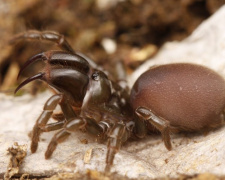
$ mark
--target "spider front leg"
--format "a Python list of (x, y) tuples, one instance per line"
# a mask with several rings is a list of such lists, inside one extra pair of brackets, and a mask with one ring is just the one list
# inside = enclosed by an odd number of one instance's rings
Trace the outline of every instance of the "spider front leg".
[(67, 51), (71, 53), (75, 53), (71, 46), (70, 45), (66, 40), (63, 35), (53, 31), (44, 31), (30, 30), (23, 33), (17, 35), (9, 42), (12, 43), (13, 43), (21, 39), (34, 40), (43, 40), (50, 41), (55, 43), (62, 49)]
[[(47, 101), (44, 106), (43, 111), (37, 120), (36, 123), (33, 128), (32, 136), (31, 151), (32, 153), (36, 152), (38, 146), (39, 138), (42, 132), (46, 131), (46, 125), (52, 115), (53, 111), (56, 107), (59, 102), (62, 98), (62, 96), (61, 94), (57, 94), (50, 97)], [(60, 124), (56, 127), (59, 128), (60, 128)]]
[(13, 38), (11, 39), (10, 43), (13, 44), (19, 40), (32, 40), (47, 41), (55, 43), (59, 46), (59, 48), (65, 51), (70, 53), (75, 54), (85, 59), (86, 59), (92, 68), (98, 68), (102, 70), (100, 67), (98, 67), (96, 63), (91, 59), (85, 55), (79, 52), (75, 52), (71, 46), (62, 34), (59, 33), (54, 31), (44, 31), (30, 30), (25, 32), (24, 32), (17, 35)]
[[(42, 132), (45, 132), (57, 130), (62, 128), (65, 123), (65, 121), (68, 121), (76, 117), (76, 115), (73, 110), (71, 106), (69, 106), (67, 102), (63, 99), (63, 95), (61, 94), (57, 94), (55, 95), (54, 95), (48, 99), (44, 106), (43, 111), (37, 120), (36, 123), (33, 128), (32, 138), (31, 147), (31, 151), (32, 153), (36, 152), (38, 145), (39, 139)], [(55, 109), (58, 104), (60, 105), (66, 119), (58, 122), (47, 124)]]

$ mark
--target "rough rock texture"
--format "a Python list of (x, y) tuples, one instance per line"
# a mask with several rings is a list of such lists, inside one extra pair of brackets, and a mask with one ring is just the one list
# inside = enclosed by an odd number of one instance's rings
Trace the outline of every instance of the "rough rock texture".
[[(167, 151), (159, 135), (149, 136), (139, 141), (134, 141), (126, 143), (121, 150), (115, 157), (114, 164), (112, 171), (116, 171), (120, 174), (135, 178), (140, 177), (152, 178), (161, 177), (166, 175), (175, 177), (181, 174), (191, 174), (207, 172), (223, 175), (225, 174), (225, 143), (224, 139), (225, 135), (225, 127), (222, 127), (205, 135), (201, 134), (181, 134), (172, 136), (173, 150)], [(174, 42), (165, 44), (159, 53), (145, 64), (136, 72), (132, 76), (130, 80), (131, 84), (139, 76), (140, 72), (153, 65), (175, 62), (194, 62), (199, 64), (203, 64), (217, 71), (225, 76), (225, 25), (224, 21), (225, 17), (225, 5), (215, 15), (205, 22), (188, 38), (181, 42)], [(34, 175), (49, 175), (61, 172), (75, 172), (79, 171), (84, 172), (88, 169), (93, 169), (103, 171), (105, 163), (106, 149), (106, 145), (97, 143), (89, 135), (78, 132), (71, 135), (67, 141), (59, 145), (50, 160), (45, 160), (44, 155), (47, 145), (54, 133), (54, 132), (42, 134), (37, 153), (31, 154), (29, 149), (20, 169), (20, 173), (26, 173)], [(50, 96), (50, 92), (46, 92), (33, 97), (28, 95), (20, 97), (13, 97), (0, 94), (0, 174), (2, 175), (6, 172), (9, 159), (9, 155), (7, 155), (7, 150), (16, 141), (19, 145), (30, 144), (30, 140), (28, 135), (34, 124), (36, 119), (41, 111), (44, 103)], [(85, 139), (89, 140), (87, 144), (82, 143)]]

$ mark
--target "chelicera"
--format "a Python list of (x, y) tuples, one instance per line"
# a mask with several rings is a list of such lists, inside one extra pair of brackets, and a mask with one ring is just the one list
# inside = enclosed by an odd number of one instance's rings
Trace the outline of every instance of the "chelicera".
[[(45, 154), (46, 159), (50, 158), (59, 143), (65, 141), (68, 136), (76, 130), (83, 129), (97, 137), (100, 140), (108, 140), (105, 171), (109, 171), (113, 163), (114, 157), (123, 143), (127, 141), (130, 137), (136, 137), (143, 138), (153, 127), (161, 132), (164, 143), (167, 149), (171, 149), (170, 132), (208, 130), (220, 126), (224, 120), (225, 92), (225, 82), (223, 78), (215, 72), (203, 66), (192, 64), (170, 64), (153, 67), (139, 77), (130, 92), (124, 84), (124, 79), (119, 79), (115, 82), (109, 79), (106, 72), (100, 68), (90, 59), (80, 53), (76, 53), (62, 35), (55, 32), (45, 31), (41, 32), (37, 31), (29, 31), (17, 36), (14, 40), (21, 39), (34, 39), (52, 41), (58, 44), (62, 51), (48, 51), (35, 55), (28, 60), (19, 72), (19, 76), (30, 64), (40, 60), (46, 63), (43, 71), (27, 79), (18, 86), (15, 92), (28, 83), (37, 79), (45, 81), (56, 93), (48, 99), (44, 106), (43, 111), (37, 120), (33, 128), (31, 147), (32, 154), (36, 151), (41, 133), (51, 131), (58, 130), (50, 142)], [(60, 105), (62, 113), (58, 114), (52, 114), (58, 104)], [(47, 123), (52, 116), (57, 121), (53, 123)]]

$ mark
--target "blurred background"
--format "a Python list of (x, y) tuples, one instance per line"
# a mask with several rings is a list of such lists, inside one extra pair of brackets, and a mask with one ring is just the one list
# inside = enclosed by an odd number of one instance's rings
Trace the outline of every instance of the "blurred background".
[[(12, 94), (15, 88), (24, 78), (41, 70), (40, 66), (36, 64), (23, 73), (21, 78), (17, 79), (17, 75), (21, 67), (28, 58), (38, 53), (52, 49), (58, 49), (56, 44), (44, 41), (20, 41), (10, 44), (10, 40), (17, 34), (29, 30), (49, 30), (58, 32), (64, 35), (75, 51), (81, 52), (89, 57), (109, 71), (113, 71), (112, 64), (117, 61), (121, 61), (125, 64), (127, 72), (131, 73), (143, 62), (156, 54), (161, 45), (168, 41), (180, 41), (189, 35), (202, 21), (210, 16), (220, 8), (225, 2), (225, 0), (162, 0), (158, 1), (154, 0), (65, 0), (15, 0), (0, 0), (0, 92)], [(34, 94), (46, 87), (40, 81), (36, 81), (24, 87), (21, 93), (26, 92)]]

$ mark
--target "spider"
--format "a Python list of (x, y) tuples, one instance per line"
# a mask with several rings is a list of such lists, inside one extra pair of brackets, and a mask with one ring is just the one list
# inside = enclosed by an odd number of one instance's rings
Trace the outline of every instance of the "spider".
[[(58, 144), (66, 140), (71, 133), (80, 129), (84, 129), (89, 133), (95, 136), (100, 140), (108, 139), (106, 164), (105, 171), (109, 171), (114, 159), (115, 154), (120, 148), (122, 143), (126, 141), (131, 136), (134, 123), (128, 115), (128, 111), (129, 107), (127, 102), (128, 92), (127, 88), (108, 79), (107, 75), (90, 59), (80, 53), (75, 52), (64, 38), (64, 36), (55, 32), (47, 31), (40, 32), (38, 31), (27, 31), (26, 33), (20, 34), (13, 39), (13, 41), (20, 39), (35, 39), (52, 41), (58, 44), (63, 51), (48, 51), (35, 55), (28, 60), (21, 69), (18, 76), (31, 64), (40, 60), (45, 62), (45, 66), (43, 71), (27, 79), (20, 84), (15, 91), (16, 92), (23, 86), (32, 81), (38, 79), (46, 82), (54, 90), (55, 94), (48, 99), (44, 106), (43, 111), (37, 120), (32, 132), (31, 151), (32, 153), (36, 152), (41, 133), (52, 131), (59, 130), (53, 137), (45, 153), (45, 158), (47, 159), (51, 157)], [(57, 114), (52, 114), (58, 104), (59, 104), (63, 113)], [(48, 122), (52, 115), (58, 121), (50, 124)]]
[[(81, 53), (75, 52), (63, 36), (56, 32), (48, 31), (28, 31), (16, 36), (13, 41), (20, 39), (32, 39), (52, 41), (57, 44), (63, 50), (59, 51), (52, 50), (36, 54), (28, 60), (21, 69), (18, 76), (31, 64), (37, 61), (41, 61), (45, 62), (44, 70), (22, 82), (16, 89), (15, 92), (28, 83), (38, 79), (44, 81), (54, 90), (55, 94), (50, 97), (45, 104), (42, 112), (33, 128), (31, 142), (31, 153), (36, 152), (41, 133), (58, 130), (52, 138), (45, 153), (45, 158), (49, 159), (59, 143), (65, 141), (70, 134), (82, 128), (100, 140), (107, 140), (107, 150), (105, 172), (109, 172), (114, 160), (115, 155), (120, 149), (122, 144), (132, 137), (142, 138), (146, 136), (147, 132), (151, 130), (152, 126), (160, 132), (165, 146), (170, 151), (172, 147), (170, 137), (170, 132), (191, 131), (197, 131), (219, 127), (224, 122), (225, 94), (225, 81), (220, 75), (208, 68), (198, 65), (185, 63), (169, 64), (153, 67), (139, 77), (130, 91), (123, 78), (116, 81), (110, 80), (107, 75), (107, 72), (95, 64), (92, 60)], [(61, 108), (62, 113), (57, 115), (52, 113), (58, 104)], [(53, 116), (57, 121), (53, 123), (48, 123), (49, 119)]]

